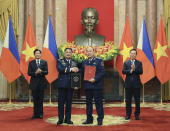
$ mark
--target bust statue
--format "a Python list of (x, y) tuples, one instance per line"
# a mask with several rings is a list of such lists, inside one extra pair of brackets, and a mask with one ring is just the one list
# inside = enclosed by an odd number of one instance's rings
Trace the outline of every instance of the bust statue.
[(81, 24), (83, 25), (85, 29), (84, 28), (84, 33), (80, 35), (78, 35), (74, 37), (75, 41), (76, 46), (77, 45), (86, 46), (103, 46), (105, 41), (105, 37), (101, 35), (97, 34), (96, 35), (95, 28), (98, 23), (99, 23), (98, 14), (97, 10), (93, 8), (89, 7), (87, 8), (86, 8), (82, 11), (81, 18)]

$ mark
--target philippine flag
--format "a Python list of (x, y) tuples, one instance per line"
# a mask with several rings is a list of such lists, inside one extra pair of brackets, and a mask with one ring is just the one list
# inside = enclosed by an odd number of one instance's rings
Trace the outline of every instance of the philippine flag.
[(137, 50), (138, 54), (137, 55), (137, 59), (141, 61), (143, 66), (143, 74), (141, 76), (141, 82), (144, 84), (155, 76), (154, 63), (153, 57), (151, 49), (149, 40), (147, 31), (145, 22), (145, 18), (143, 21), (143, 23), (141, 29), (141, 30), (138, 43)]
[(42, 58), (47, 61), (48, 65), (48, 75), (46, 75), (46, 79), (47, 79), (49, 83), (51, 83), (58, 78), (58, 72), (56, 66), (56, 61), (59, 57), (58, 56), (58, 49), (56, 43), (55, 36), (54, 34), (52, 25), (51, 20), (51, 16), (49, 16), (49, 19), (46, 31), (44, 43), (42, 51)]
[(3, 74), (9, 83), (10, 83), (17, 79), (21, 74), (19, 70), (19, 62), (20, 60), (18, 51), (17, 47), (14, 33), (11, 19), (10, 17), (8, 27), (7, 26), (6, 36), (4, 41), (4, 45), (2, 49), (1, 60), (0, 68)]

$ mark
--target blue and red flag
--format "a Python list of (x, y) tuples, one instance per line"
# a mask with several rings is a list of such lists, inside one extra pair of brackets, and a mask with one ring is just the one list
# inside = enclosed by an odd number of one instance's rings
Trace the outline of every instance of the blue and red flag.
[(143, 23), (141, 29), (141, 30), (138, 43), (137, 50), (138, 54), (137, 52), (137, 59), (141, 61), (143, 65), (143, 74), (139, 77), (141, 77), (141, 82), (144, 84), (148, 81), (152, 79), (154, 76), (155, 78), (154, 62), (151, 48), (148, 35), (146, 26), (145, 22), (145, 18), (143, 21)]
[(49, 19), (47, 27), (46, 32), (44, 43), (42, 51), (42, 59), (46, 60), (48, 64), (48, 75), (46, 75), (46, 79), (47, 79), (49, 83), (51, 83), (58, 78), (58, 72), (56, 66), (56, 61), (59, 57), (58, 56), (58, 49), (56, 43), (55, 36), (53, 31), (53, 27), (51, 21), (51, 16), (49, 16)]
[(1, 71), (9, 83), (10, 83), (17, 79), (21, 74), (19, 70), (19, 64), (20, 60), (18, 51), (16, 42), (14, 33), (12, 24), (11, 17), (9, 19), (9, 23), (7, 28), (6, 35), (4, 42), (4, 45), (2, 49), (1, 58), (1, 62), (0, 67)]

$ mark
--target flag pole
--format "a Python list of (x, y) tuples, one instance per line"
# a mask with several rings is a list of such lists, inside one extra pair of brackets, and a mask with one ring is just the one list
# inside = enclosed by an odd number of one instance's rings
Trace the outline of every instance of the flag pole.
[(145, 104), (144, 97), (144, 90), (145, 86), (143, 84), (143, 104), (142, 102), (143, 106)]
[(160, 94), (160, 105), (164, 104), (162, 102), (162, 83), (161, 86), (160, 89), (161, 87)]
[(29, 100), (28, 104), (32, 104), (31, 99), (31, 90), (29, 89), (28, 88), (29, 92)]
[(49, 104), (52, 104), (51, 99), (51, 82), (50, 85), (49, 92), (50, 90), (49, 94), (50, 94), (49, 100)]
[(8, 104), (12, 104), (12, 101), (11, 98), (12, 100), (11, 96), (12, 92), (11, 94), (11, 86), (12, 86), (10, 82), (9, 87), (9, 100)]

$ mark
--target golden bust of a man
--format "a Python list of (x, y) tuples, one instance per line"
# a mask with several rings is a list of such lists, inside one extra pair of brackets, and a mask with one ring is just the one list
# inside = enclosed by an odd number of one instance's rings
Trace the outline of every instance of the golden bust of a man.
[(84, 28), (84, 33), (80, 35), (78, 35), (74, 37), (75, 41), (76, 46), (77, 45), (88, 46), (100, 46), (104, 45), (105, 39), (105, 37), (101, 35), (97, 34), (96, 35), (95, 28), (98, 23), (99, 23), (98, 14), (97, 10), (93, 8), (89, 7), (87, 8), (86, 8), (82, 11), (81, 18), (81, 22), (85, 29)]

